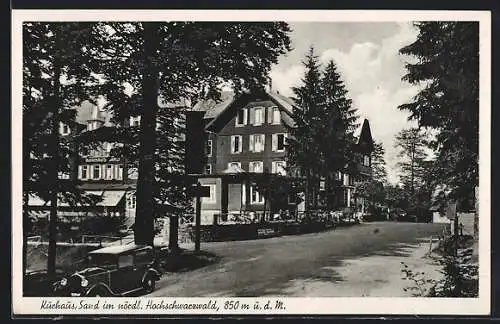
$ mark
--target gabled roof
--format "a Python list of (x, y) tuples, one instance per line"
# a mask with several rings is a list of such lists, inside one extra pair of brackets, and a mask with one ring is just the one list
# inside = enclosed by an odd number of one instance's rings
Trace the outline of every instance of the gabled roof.
[[(207, 100), (200, 101), (193, 106), (192, 111), (205, 111), (206, 113), (204, 119), (209, 121), (207, 125), (207, 128), (215, 124), (218, 118), (226, 111), (230, 108), (233, 103), (243, 95), (252, 95), (248, 93), (245, 93), (237, 95), (232, 92), (223, 92), (221, 95), (221, 101)], [(295, 104), (292, 99), (275, 92), (268, 92), (264, 93), (269, 97), (269, 100), (274, 102), (284, 113), (282, 116), (285, 123), (293, 127), (294, 123), (292, 117), (291, 117)]]
[(221, 101), (216, 101), (211, 99), (198, 101), (192, 108), (193, 111), (205, 111), (206, 113), (203, 119), (212, 119), (217, 117), (221, 113), (233, 102), (235, 98), (235, 93), (227, 91), (223, 91), (221, 94)]
[(276, 92), (268, 92), (268, 95), (276, 102), (282, 107), (287, 110), (289, 114), (293, 114), (293, 110), (296, 105), (295, 101), (291, 98), (282, 95)]

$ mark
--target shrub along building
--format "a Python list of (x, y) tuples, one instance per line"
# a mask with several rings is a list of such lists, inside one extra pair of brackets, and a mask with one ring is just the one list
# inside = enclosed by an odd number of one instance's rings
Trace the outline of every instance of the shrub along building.
[[(295, 215), (304, 208), (303, 196), (304, 180), (297, 172), (287, 166), (286, 142), (289, 128), (294, 126), (292, 115), (294, 104), (293, 100), (274, 91), (257, 94), (244, 93), (236, 96), (229, 93), (224, 93), (220, 102), (210, 100), (198, 102), (192, 109), (203, 113), (204, 129), (206, 136), (206, 163), (199, 181), (202, 185), (210, 187), (210, 197), (202, 197), (201, 210), (201, 224), (222, 222), (243, 216), (252, 220), (271, 219), (277, 214)], [(360, 166), (355, 176), (341, 172), (337, 175), (341, 187), (335, 194), (338, 208), (351, 206), (354, 187), (355, 183), (371, 175), (371, 160), (370, 155), (373, 149), (373, 144), (369, 123), (365, 119), (358, 141), (359, 160), (353, 162)], [(318, 196), (323, 188), (324, 182), (320, 182)], [(200, 131), (199, 138), (203, 136)]]

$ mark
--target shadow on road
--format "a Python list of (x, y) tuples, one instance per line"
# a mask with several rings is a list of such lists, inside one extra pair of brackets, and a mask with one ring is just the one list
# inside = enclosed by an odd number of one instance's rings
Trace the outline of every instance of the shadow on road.
[(383, 247), (379, 250), (375, 250), (364, 254), (363, 257), (377, 256), (400, 257), (407, 257), (411, 256), (414, 251), (420, 246), (425, 245), (429, 245), (429, 239), (418, 239), (412, 242), (398, 243), (389, 244)]

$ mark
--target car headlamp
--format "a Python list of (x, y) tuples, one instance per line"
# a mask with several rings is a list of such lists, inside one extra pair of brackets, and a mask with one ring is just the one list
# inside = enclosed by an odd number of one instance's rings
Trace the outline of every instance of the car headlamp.
[(81, 286), (83, 287), (87, 287), (89, 283), (88, 280), (87, 281), (84, 277), (81, 282)]
[(62, 278), (60, 281), (60, 283), (62, 286), (66, 286), (67, 284), (67, 279), (66, 278)]

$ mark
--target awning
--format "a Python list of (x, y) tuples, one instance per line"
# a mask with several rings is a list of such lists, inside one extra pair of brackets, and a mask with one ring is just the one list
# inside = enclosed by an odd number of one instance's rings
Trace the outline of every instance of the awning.
[[(95, 204), (97, 206), (105, 206), (112, 207), (117, 205), (121, 200), (125, 194), (125, 190), (110, 190), (108, 191), (85, 191), (86, 194), (99, 196), (103, 199)], [(45, 201), (36, 196), (30, 196), (28, 201), (28, 205), (35, 207), (43, 206), (50, 207), (50, 201)], [(58, 207), (70, 207), (70, 203), (64, 202), (60, 199), (58, 199)], [(86, 206), (79, 203), (77, 206)]]
[(99, 206), (116, 206), (121, 200), (125, 194), (125, 191), (117, 190), (115, 191), (104, 191), (102, 197), (102, 201), (96, 204)]

